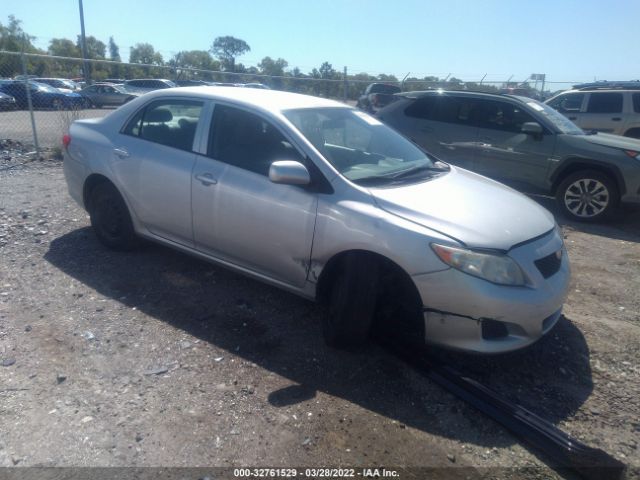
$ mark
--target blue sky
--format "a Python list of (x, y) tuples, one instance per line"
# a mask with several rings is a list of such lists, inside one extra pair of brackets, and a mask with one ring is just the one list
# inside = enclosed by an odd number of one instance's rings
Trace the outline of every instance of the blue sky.
[[(346, 65), (350, 73), (391, 73), (401, 78), (409, 72), (418, 77), (429, 75), (444, 77), (449, 74), (468, 81), (479, 80), (487, 73), (486, 80), (523, 80), (533, 73), (546, 73), (550, 82), (571, 82), (599, 80), (627, 80), (640, 78), (640, 63), (637, 55), (640, 0), (439, 0), (296, 0), (84, 0), (86, 33), (106, 42), (112, 34), (125, 60), (130, 47), (140, 42), (150, 42), (167, 60), (179, 50), (208, 49), (216, 36), (231, 35), (244, 39), (252, 50), (237, 60), (248, 66), (255, 65), (265, 56), (281, 57), (305, 73), (327, 60), (339, 71)], [(62, 37), (74, 39), (80, 30), (77, 0), (0, 0), (3, 5), (0, 21), (5, 24), (10, 13), (23, 21), (23, 28), (36, 38), (36, 46), (46, 49), (51, 38)]]

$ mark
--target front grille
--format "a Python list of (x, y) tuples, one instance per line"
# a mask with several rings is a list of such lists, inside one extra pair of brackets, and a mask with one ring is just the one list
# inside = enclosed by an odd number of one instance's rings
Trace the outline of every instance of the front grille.
[(550, 277), (556, 273), (560, 269), (562, 256), (560, 250), (559, 252), (555, 252), (534, 262), (536, 266), (542, 275), (545, 279)]

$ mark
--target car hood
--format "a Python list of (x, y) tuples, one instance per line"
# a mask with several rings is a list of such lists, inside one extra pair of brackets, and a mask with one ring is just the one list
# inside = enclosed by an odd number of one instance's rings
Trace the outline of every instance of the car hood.
[(592, 134), (581, 136), (584, 140), (594, 144), (620, 149), (640, 151), (640, 140), (628, 137), (603, 133), (595, 133), (597, 134)]
[(369, 190), (378, 206), (386, 211), (451, 237), (471, 248), (483, 248), (507, 251), (515, 245), (532, 239), (552, 230), (555, 224), (553, 215), (531, 199), (502, 184), (463, 169), (451, 166), (451, 172), (426, 182), (393, 188), (370, 188)]

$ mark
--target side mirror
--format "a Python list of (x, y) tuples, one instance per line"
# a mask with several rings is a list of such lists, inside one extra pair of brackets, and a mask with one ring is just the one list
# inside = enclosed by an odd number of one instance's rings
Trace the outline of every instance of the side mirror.
[(522, 125), (521, 132), (530, 135), (532, 135), (537, 137), (543, 134), (543, 130), (542, 126), (539, 123), (535, 122), (527, 122)]
[(274, 183), (292, 185), (308, 185), (311, 181), (310, 175), (308, 170), (302, 163), (295, 161), (275, 161), (270, 165), (269, 172), (269, 179)]

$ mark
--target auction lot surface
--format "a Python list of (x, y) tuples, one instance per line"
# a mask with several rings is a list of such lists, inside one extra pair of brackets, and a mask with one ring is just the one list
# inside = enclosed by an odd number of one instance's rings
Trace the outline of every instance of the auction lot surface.
[[(11, 163), (0, 164), (0, 358), (0, 466), (95, 466), (444, 467), (441, 478), (522, 478), (558, 478), (565, 474), (546, 466), (547, 459), (526, 448), (509, 433), (376, 346), (352, 353), (331, 350), (322, 343), (320, 325), (323, 308), (284, 292), (160, 246), (147, 245), (135, 253), (105, 251), (88, 227), (88, 217), (68, 196), (60, 163), (47, 161), (6, 169)], [(630, 465), (639, 467), (640, 403), (640, 214), (625, 212), (608, 225), (592, 226), (562, 223), (573, 269), (573, 282), (564, 317), (548, 336), (527, 350), (507, 355), (480, 358), (444, 352), (439, 354), (471, 376), (544, 417), (591, 446), (601, 448)]]

